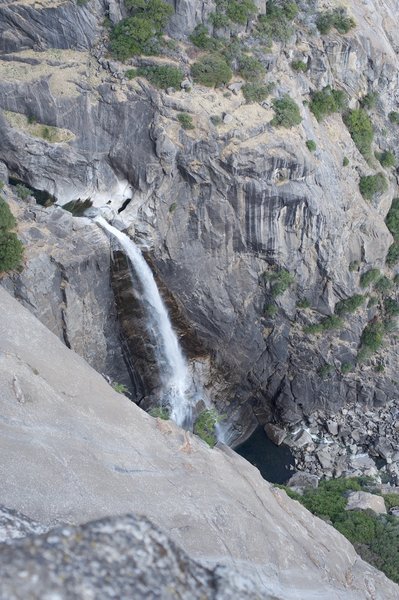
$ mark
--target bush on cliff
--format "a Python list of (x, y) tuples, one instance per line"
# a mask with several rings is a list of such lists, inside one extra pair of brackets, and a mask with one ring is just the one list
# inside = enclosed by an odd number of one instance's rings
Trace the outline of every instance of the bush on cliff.
[(0, 272), (6, 272), (14, 269), (21, 265), (23, 253), (23, 247), (20, 241), (16, 235), (12, 230), (16, 225), (16, 221), (4, 199), (0, 198)]
[(159, 49), (159, 40), (164, 30), (173, 11), (172, 7), (162, 0), (126, 0), (125, 4), (129, 11), (130, 15), (115, 25), (111, 32), (111, 50), (115, 57), (120, 60), (125, 60), (135, 55), (148, 54), (146, 55), (156, 54)]
[(298, 106), (293, 99), (291, 99), (286, 93), (282, 98), (273, 100), (273, 106), (275, 113), (275, 115), (271, 122), (271, 126), (279, 126), (289, 128), (300, 124), (302, 120)]
[(203, 85), (210, 87), (215, 87), (222, 84), (227, 84), (230, 80), (232, 76), (232, 70), (223, 57), (220, 54), (215, 53), (211, 54), (208, 54), (203, 57), (193, 64), (191, 71), (194, 80)]

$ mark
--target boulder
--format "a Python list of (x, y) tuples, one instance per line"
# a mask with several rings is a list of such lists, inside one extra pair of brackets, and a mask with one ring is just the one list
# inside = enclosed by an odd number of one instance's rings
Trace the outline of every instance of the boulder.
[(301, 471), (301, 472), (297, 471), (288, 481), (287, 486), (302, 489), (316, 489), (318, 486), (319, 479), (316, 475), (309, 473)]
[(264, 427), (264, 430), (267, 436), (272, 442), (278, 446), (282, 444), (287, 436), (287, 434), (284, 430), (277, 426), (271, 423), (267, 423)]
[(336, 436), (338, 433), (338, 425), (335, 421), (329, 420), (326, 423), (326, 425), (328, 432), (332, 435)]
[(382, 496), (380, 496), (366, 492), (360, 491), (353, 491), (348, 496), (348, 501), (346, 506), (346, 510), (371, 510), (378, 514), (386, 514), (387, 512), (384, 500)]

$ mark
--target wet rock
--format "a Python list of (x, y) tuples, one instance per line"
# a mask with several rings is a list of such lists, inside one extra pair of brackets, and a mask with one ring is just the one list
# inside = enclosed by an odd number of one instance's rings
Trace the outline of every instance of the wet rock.
[(371, 510), (378, 514), (386, 514), (386, 509), (384, 499), (380, 496), (366, 492), (360, 491), (357, 491), (349, 493), (346, 507), (346, 510)]

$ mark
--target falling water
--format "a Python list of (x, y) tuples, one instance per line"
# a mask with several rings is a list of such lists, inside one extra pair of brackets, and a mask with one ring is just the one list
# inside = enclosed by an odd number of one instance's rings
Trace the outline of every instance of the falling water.
[(103, 218), (99, 216), (94, 219), (99, 225), (117, 239), (128, 257), (141, 284), (143, 295), (147, 308), (147, 326), (151, 333), (151, 325), (155, 329), (160, 357), (159, 363), (161, 367), (161, 379), (163, 387), (162, 403), (170, 404), (171, 411), (170, 416), (178, 425), (191, 428), (192, 424), (193, 400), (193, 395), (190, 389), (191, 383), (186, 362), (181, 351), (176, 335), (173, 330), (167, 310), (162, 300), (151, 270), (145, 260), (140, 250), (129, 237), (111, 225)]

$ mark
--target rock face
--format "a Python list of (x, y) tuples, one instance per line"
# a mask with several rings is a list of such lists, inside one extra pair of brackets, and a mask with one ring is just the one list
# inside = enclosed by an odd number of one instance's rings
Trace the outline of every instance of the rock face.
[[(359, 177), (382, 169), (378, 162), (370, 166), (355, 146), (339, 114), (334, 114), (319, 124), (307, 107), (311, 92), (328, 84), (347, 91), (353, 107), (368, 91), (379, 91), (377, 107), (371, 111), (375, 135), (374, 151), (396, 147), (396, 131), (386, 116), (397, 107), (397, 2), (355, 1), (350, 4), (357, 26), (343, 37), (335, 32), (323, 37), (314, 31), (314, 8), (304, 12), (292, 40), (272, 53), (260, 56), (267, 70), (266, 82), (277, 82), (273, 95), (289, 94), (300, 106), (302, 125), (287, 131), (270, 126), (273, 112), (270, 100), (260, 104), (246, 104), (241, 91), (232, 94), (195, 85), (192, 90), (166, 93), (156, 90), (141, 78), (126, 81), (126, 65), (108, 59), (101, 22), (108, 12), (115, 21), (123, 12), (120, 2), (91, 2), (89, 7), (77, 7), (73, 2), (45, 3), (37, 8), (26, 2), (7, 4), (2, 10), (8, 30), (13, 15), (28, 15), (32, 31), (27, 33), (24, 20), (15, 19), (12, 39), (4, 32), (0, 68), (0, 156), (13, 176), (55, 195), (60, 205), (71, 199), (90, 197), (96, 205), (111, 204), (137, 241), (148, 250), (155, 270), (199, 340), (201, 357), (209, 365), (204, 383), (219, 408), (236, 426), (229, 433), (230, 442), (249, 432), (257, 423), (297, 424), (320, 407), (332, 414), (343, 406), (356, 403), (373, 409), (396, 398), (398, 341), (388, 332), (386, 348), (366, 365), (355, 365), (362, 332), (367, 323), (384, 316), (382, 295), (375, 306), (365, 304), (354, 313), (346, 315), (338, 328), (313, 334), (304, 328), (332, 315), (336, 303), (355, 294), (374, 295), (374, 290), (360, 288), (360, 275), (371, 268), (380, 268), (392, 280), (395, 273), (385, 267), (385, 257), (393, 239), (383, 221), (396, 190), (395, 175), (387, 169), (388, 189), (369, 204), (359, 193)], [(213, 1), (173, 2), (175, 13), (168, 32), (184, 37), (214, 9)], [(269, 276), (283, 268), (288, 269), (294, 278), (288, 290), (274, 298)], [(190, 46), (180, 54), (166, 54), (167, 61), (179, 59), (186, 76), (195, 50)], [(55, 126), (62, 141), (53, 143), (32, 127), (32, 118), (38, 126)], [(192, 115), (195, 131), (184, 131), (177, 122), (180, 111)], [(310, 65), (306, 74), (292, 72), (291, 61), (298, 58)], [(135, 330), (135, 313), (123, 310), (128, 331)], [(57, 38), (44, 31), (58, 17)], [(209, 118), (229, 115), (228, 122), (216, 127)], [(317, 141), (317, 151), (310, 154), (304, 143), (310, 139)], [(349, 167), (342, 167), (344, 157), (349, 158)], [(353, 372), (345, 371), (344, 364), (353, 366)], [(258, 1), (259, 12), (266, 7)], [(16, 49), (22, 39), (23, 50)]]
[[(259, 597), (259, 590), (250, 580), (238, 577), (232, 570), (217, 567), (211, 571), (193, 561), (145, 518), (130, 515), (122, 517), (107, 518), (78, 527), (61, 527), (50, 531), (45, 535), (29, 537), (11, 545), (0, 546), (0, 561), (2, 572), (0, 587), (0, 597), (15, 600), (25, 597), (40, 600), (50, 595), (62, 599), (83, 597), (122, 598), (133, 597), (138, 600), (161, 597), (167, 600), (178, 597), (183, 600), (211, 598), (215, 600), (231, 600), (238, 598), (253, 600)], [(264, 600), (273, 599), (268, 594)]]
[(131, 379), (122, 351), (123, 341), (120, 336), (110, 277), (111, 260), (109, 243), (95, 224), (84, 218), (73, 218), (71, 214), (58, 207), (47, 210), (39, 205), (18, 201), (7, 188), (3, 193), (18, 221), (18, 233), (25, 247), (26, 262), (22, 273), (10, 275), (2, 280), (2, 284), (48, 328), (69, 347), (86, 359), (89, 364), (99, 372), (105, 374), (116, 382), (130, 386)]
[[(79, 523), (113, 514), (132, 512), (144, 514), (194, 559), (214, 569), (216, 564), (233, 567), (238, 577), (242, 574), (255, 580), (259, 596), (287, 600), (303, 597), (312, 600), (323, 598), (349, 600), (396, 599), (399, 589), (382, 574), (361, 560), (349, 542), (324, 522), (314, 517), (281, 490), (272, 488), (249, 463), (224, 446), (212, 450), (198, 438), (177, 428), (173, 423), (154, 419), (109, 386), (104, 379), (75, 354), (4, 290), (0, 288), (0, 352), (1, 418), (0, 427), (1, 474), (0, 502), (19, 510), (44, 525), (59, 522)], [(132, 532), (149, 527), (130, 518), (93, 524), (81, 529), (81, 543), (77, 539), (77, 530), (63, 529), (54, 535), (18, 542), (8, 548), (1, 547), (2, 572), (11, 595), (15, 584), (11, 579), (23, 560), (29, 560), (41, 583), (51, 579), (57, 583), (56, 558), (48, 573), (30, 557), (37, 544), (48, 557), (58, 557), (62, 548), (73, 554), (93, 539), (101, 541), (96, 555), (103, 558), (109, 534), (116, 544), (110, 556), (116, 557), (115, 569), (120, 566), (121, 547), (125, 548), (126, 535), (119, 530), (132, 527)], [(174, 560), (173, 553), (164, 555), (165, 561)]]

